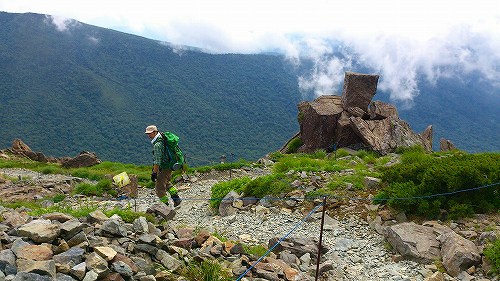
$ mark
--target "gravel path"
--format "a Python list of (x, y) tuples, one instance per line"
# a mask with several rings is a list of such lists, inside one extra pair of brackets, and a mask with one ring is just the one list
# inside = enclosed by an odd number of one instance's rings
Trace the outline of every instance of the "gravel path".
[[(321, 212), (314, 214), (304, 222), (304, 216), (295, 212), (291, 213), (272, 207), (267, 214), (256, 213), (255, 208), (224, 217), (214, 216), (209, 208), (209, 202), (205, 200), (200, 200), (196, 198), (210, 198), (210, 188), (219, 181), (210, 179), (211, 180), (202, 180), (189, 184), (189, 188), (180, 184), (180, 197), (185, 198), (180, 206), (176, 210), (175, 223), (180, 226), (185, 225), (207, 228), (229, 239), (254, 244), (263, 244), (267, 245), (270, 238), (286, 236), (297, 238), (314, 238), (319, 239), (321, 220)], [(329, 250), (322, 261), (328, 260), (333, 262), (335, 269), (331, 280), (379, 280), (418, 281), (424, 279), (423, 275), (426, 271), (423, 266), (413, 262), (404, 261), (396, 263), (392, 261), (392, 254), (385, 249), (383, 237), (370, 228), (367, 222), (355, 216), (344, 219), (334, 219), (328, 223), (332, 227), (324, 231), (322, 242)], [(315, 268), (315, 264), (310, 266)]]
[[(268, 213), (256, 212), (255, 206), (248, 210), (224, 217), (217, 216), (210, 208), (208, 199), (211, 194), (211, 187), (218, 182), (229, 179), (228, 174), (224, 175), (218, 174), (200, 176), (198, 179), (178, 184), (179, 194), (183, 201), (181, 205), (176, 208), (176, 215), (172, 223), (178, 226), (188, 226), (208, 229), (234, 241), (242, 241), (249, 244), (262, 244), (267, 245), (269, 239), (275, 237), (313, 238), (319, 239), (321, 212), (314, 214), (308, 219), (304, 221), (304, 215), (297, 212), (292, 212), (274, 207), (268, 208)], [(333, 214), (324, 232), (322, 242), (329, 250), (323, 257), (322, 262), (329, 260), (334, 264), (334, 270), (330, 272), (331, 280), (367, 280), (380, 281), (384, 280), (403, 281), (422, 281), (428, 272), (422, 265), (410, 261), (392, 262), (392, 254), (385, 249), (383, 237), (370, 228), (366, 221), (354, 215), (346, 218), (338, 218)], [(140, 187), (138, 199), (101, 202), (109, 207), (114, 205), (124, 207), (131, 206), (139, 211), (143, 211), (157, 200), (153, 190)], [(4, 173), (10, 177), (29, 176), (33, 178), (45, 178), (60, 179), (61, 175), (45, 175), (22, 169), (0, 169), (0, 173)], [(248, 176), (253, 177), (268, 173), (262, 170), (238, 170), (232, 172), (232, 177)], [(309, 269), (314, 269), (315, 265), (311, 264)]]

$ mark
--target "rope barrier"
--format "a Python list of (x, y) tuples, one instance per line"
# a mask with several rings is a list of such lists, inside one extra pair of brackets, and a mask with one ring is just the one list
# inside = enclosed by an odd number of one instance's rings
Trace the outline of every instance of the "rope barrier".
[[(242, 274), (234, 281), (239, 281), (266, 256), (310, 217), (317, 210), (326, 203), (326, 198), (330, 198), (354, 200), (386, 201), (391, 200), (402, 200), (423, 199), (441, 196), (445, 196), (472, 191), (478, 190), (499, 185), (500, 185), (500, 182), (491, 184), (485, 185), (478, 187), (442, 193), (428, 195), (408, 197), (379, 198), (355, 197), (328, 195), (305, 197), (247, 197), (242, 200), (259, 200), (263, 199), (270, 200), (314, 200), (323, 198), (323, 202), (318, 205), (314, 208), (298, 223), (284, 236), (281, 238), (270, 248)], [(188, 198), (180, 198), (183, 200), (224, 201), (230, 201), (241, 200), (241, 198)], [(320, 258), (318, 257), (318, 263)]]
[[(265, 199), (281, 200), (300, 199), (298, 200), (315, 199), (323, 198), (323, 202), (318, 205), (306, 216), (289, 231), (286, 235), (281, 238), (263, 255), (256, 261), (243, 273), (235, 281), (239, 281), (266, 256), (285, 239), (307, 220), (314, 212), (326, 203), (327, 196), (317, 196), (319, 197), (285, 198), (267, 198)], [(382, 201), (395, 200), (404, 200), (419, 199), (432, 198), (434, 197), (451, 195), (460, 193), (478, 190), (494, 186), (500, 185), (500, 182), (491, 184), (485, 185), (478, 187), (450, 192), (421, 196), (406, 197), (384, 198), (377, 199), (369, 198), (338, 196), (331, 195), (330, 198), (340, 198), (352, 200), (378, 200)], [(229, 198), (215, 199), (211, 198), (211, 200), (235, 200), (235, 198)], [(258, 200), (263, 198), (251, 197), (253, 198), (244, 198), (247, 199), (254, 199)], [(316, 281), (318, 276), (316, 271)], [(318, 265), (319, 261), (320, 257), (318, 257)]]
[(454, 191), (450, 192), (419, 196), (407, 197), (380, 198), (354, 197), (331, 195), (312, 196), (306, 197), (255, 197), (233, 198), (196, 198), (192, 197), (192, 198), (187, 197), (183, 198), (181, 197), (182, 200), (205, 201), (224, 201), (247, 200), (261, 200), (261, 199), (278, 201), (279, 200), (314, 200), (323, 198), (323, 197), (339, 199), (358, 200), (380, 201), (399, 200), (405, 200), (422, 199), (443, 196), (451, 195), (466, 192), (473, 191), (495, 186), (500, 184), (500, 182), (495, 183), (473, 188)]
[(324, 204), (322, 203), (321, 203), (312, 210), (311, 211), (308, 215), (293, 227), (286, 235), (281, 238), (263, 255), (243, 273), (235, 280), (238, 281), (242, 278), (254, 267), (278, 245), (285, 239), (294, 231), (301, 225), (318, 209)]
[(216, 160), (212, 159), (208, 159), (204, 158), (194, 157), (186, 153), (185, 156), (186, 162), (189, 162), (188, 159), (192, 159), (198, 161), (198, 162), (207, 163), (211, 165), (214, 165), (222, 162), (221, 161), (223, 158), (225, 163), (226, 160), (230, 160), (227, 162), (233, 162), (237, 159), (237, 155), (234, 153), (230, 153), (224, 154), (217, 158)]

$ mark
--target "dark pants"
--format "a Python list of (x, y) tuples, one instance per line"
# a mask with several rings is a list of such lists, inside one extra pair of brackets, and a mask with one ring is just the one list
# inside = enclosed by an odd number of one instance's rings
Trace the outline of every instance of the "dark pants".
[(171, 186), (170, 179), (171, 181), (172, 170), (168, 169), (160, 169), (159, 174), (158, 172), (157, 180), (155, 184), (155, 187), (156, 195), (160, 198), (168, 194), (170, 195), (167, 191), (170, 187)]

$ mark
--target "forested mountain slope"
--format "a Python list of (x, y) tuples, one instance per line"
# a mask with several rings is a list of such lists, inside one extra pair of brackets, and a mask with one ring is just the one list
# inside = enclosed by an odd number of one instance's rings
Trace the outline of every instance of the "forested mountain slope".
[(223, 154), (234, 154), (234, 158), (255, 159), (279, 147), (299, 129), (296, 119), (296, 105), (300, 99), (295, 70), (277, 55), (241, 55), (233, 54), (213, 55), (194, 50), (177, 50), (161, 42), (75, 22), (67, 30), (59, 31), (45, 15), (0, 13), (0, 117), (2, 129), (0, 147), (9, 147), (14, 138), (21, 138), (35, 150), (53, 156), (75, 155), (82, 150), (95, 151), (100, 158), (129, 163), (149, 163), (151, 154), (149, 141), (144, 134), (145, 126), (156, 123), (161, 130), (172, 130), (180, 136), (182, 146), (194, 164), (207, 164), (218, 159)]
[[(36, 14), (16, 14), (0, 12), (0, 148), (9, 147), (15, 138), (20, 138), (34, 149), (50, 156), (73, 156), (84, 150), (96, 152), (100, 159), (128, 163), (149, 164), (151, 155), (149, 140), (143, 133), (146, 125), (155, 124), (162, 130), (170, 130), (181, 136), (181, 145), (192, 166), (214, 163), (224, 154), (230, 162), (241, 158), (253, 160), (277, 149), (298, 131), (297, 104), (306, 96), (309, 101), (314, 95), (300, 95), (297, 77), (309, 74), (315, 62), (305, 63), (296, 69), (282, 56), (274, 54), (209, 54), (193, 48), (174, 46), (158, 41), (72, 21), (63, 28), (54, 25), (48, 16)], [(434, 149), (439, 150), (439, 138), (443, 137), (451, 140), (461, 149), (471, 152), (500, 151), (500, 92), (498, 86), (471, 74), (466, 77), (441, 78), (432, 86), (423, 79), (419, 83), (419, 93), (410, 109), (397, 104), (400, 115), (418, 133), (430, 124), (434, 125)], [(393, 103), (387, 93), (378, 90), (374, 99)], [(366, 73), (377, 73), (366, 68), (360, 63), (353, 63), (358, 68), (348, 70)]]

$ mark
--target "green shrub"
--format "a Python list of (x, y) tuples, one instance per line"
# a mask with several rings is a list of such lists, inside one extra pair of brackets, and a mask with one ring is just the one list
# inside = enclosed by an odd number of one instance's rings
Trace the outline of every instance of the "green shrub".
[(269, 159), (275, 162), (280, 160), (281, 158), (285, 157), (285, 155), (277, 151), (275, 152), (273, 152), (269, 154)]
[(346, 187), (347, 183), (351, 183), (355, 189), (359, 190), (363, 190), (364, 188), (364, 180), (365, 176), (361, 174), (355, 173), (355, 174), (343, 176), (344, 177), (339, 177), (332, 181), (328, 182), (327, 187), (329, 190), (334, 191), (339, 189), (343, 189)]
[(114, 162), (105, 161), (99, 164), (89, 167), (77, 168), (70, 171), (73, 176), (84, 178), (97, 181), (104, 179), (108, 175), (116, 175), (120, 173), (125, 172), (130, 175), (131, 174), (137, 175), (138, 179), (138, 184), (142, 186), (146, 186), (150, 182), (151, 166), (139, 166), (132, 164), (125, 164)]
[(214, 165), (204, 166), (197, 167), (193, 169), (189, 169), (188, 173), (198, 172), (201, 173), (205, 173), (213, 170), (220, 171), (224, 171), (234, 169), (238, 169), (242, 167), (251, 165), (251, 163), (245, 160), (240, 159), (240, 160), (236, 162), (232, 162), (222, 163)]
[(52, 198), (52, 200), (55, 204), (56, 203), (62, 202), (66, 197), (66, 195), (64, 194), (58, 194), (56, 195)]
[(266, 246), (262, 245), (257, 245), (251, 246), (247, 245), (243, 245), (243, 246), (245, 253), (255, 255), (260, 257), (265, 255), (266, 254), (268, 250)]
[(312, 154), (301, 154), (287, 155), (280, 159), (273, 167), (273, 171), (277, 173), (281, 173), (286, 172), (291, 170), (300, 171), (330, 171), (328, 172), (339, 171), (345, 167), (340, 166), (335, 159), (327, 159), (325, 152), (320, 150)]
[[(457, 218), (469, 215), (473, 213), (487, 213), (500, 208), (500, 195), (499, 189), (492, 186), (476, 190), (472, 189), (499, 183), (500, 179), (500, 154), (489, 153), (468, 155), (463, 153), (456, 153), (444, 156), (437, 155), (417, 156), (419, 152), (410, 151), (403, 155), (401, 163), (382, 169), (382, 180), (388, 184), (375, 199), (403, 197), (428, 197), (402, 200), (391, 199), (387, 202), (390, 206), (401, 209), (411, 214), (416, 214), (435, 218), (439, 216), (442, 209), (448, 212), (450, 218)], [(414, 155), (408, 158), (404, 155)], [(469, 190), (465, 192), (459, 192), (462, 190)], [(441, 194), (444, 196), (435, 196)]]
[(43, 174), (65, 174), (65, 173), (62, 168), (52, 165), (48, 166), (47, 166), (40, 169), (40, 172)]
[(448, 218), (451, 219), (459, 219), (465, 217), (469, 217), (473, 215), (474, 211), (471, 205), (470, 204), (458, 203), (453, 200), (449, 200), (449, 212), (450, 214)]
[(210, 203), (210, 206), (217, 209), (219, 207), (220, 203), (225, 196), (232, 190), (239, 192), (243, 191), (244, 186), (252, 180), (248, 177), (243, 177), (241, 178), (237, 178), (227, 182), (220, 182), (212, 186), (211, 191), (211, 197), (213, 198)]
[(219, 232), (220, 231), (214, 231), (216, 232), (212, 233), (212, 236), (216, 237), (218, 239), (222, 242), (225, 242), (230, 240), (226, 237), (225, 236), (224, 234)]
[(245, 196), (257, 197), (260, 198), (269, 195), (277, 196), (283, 193), (286, 193), (292, 190), (291, 183), (291, 179), (284, 174), (280, 173), (273, 174), (259, 177), (258, 177), (243, 186), (243, 191)]
[(492, 273), (495, 274), (500, 274), (500, 239), (498, 239), (493, 243), (488, 245), (483, 251), (484, 255), (491, 264), (492, 266)]
[(338, 149), (335, 153), (335, 156), (338, 158), (349, 156), (350, 154), (347, 150), (340, 148), (342, 149)]
[(116, 191), (112, 190), (112, 184), (111, 180), (107, 179), (102, 179), (95, 185), (94, 185), (87, 183), (81, 183), (76, 185), (75, 188), (74, 192), (78, 194), (81, 194), (89, 196), (101, 196), (105, 194), (112, 195), (110, 196), (114, 196), (116, 195)]
[(297, 151), (303, 144), (303, 142), (301, 138), (297, 137), (298, 138), (295, 138), (289, 142), (286, 149), (286, 153), (293, 153), (297, 152)]
[(359, 150), (355, 155), (362, 159), (365, 163), (369, 163), (374, 164), (376, 160), (379, 156), (377, 152), (364, 150)]
[(244, 196), (261, 198), (267, 195), (272, 195), (277, 196), (283, 193), (286, 193), (292, 190), (290, 179), (285, 175), (281, 173), (277, 173), (259, 177), (252, 180), (248, 177), (237, 178), (227, 182), (221, 182), (214, 185), (211, 190), (212, 192), (212, 198), (210, 204), (211, 208), (218, 208), (223, 198), (232, 190), (238, 193), (243, 193)]
[(220, 263), (215, 260), (205, 260), (200, 263), (198, 262), (191, 262), (183, 272), (182, 275), (191, 281), (232, 281), (232, 275), (229, 269), (223, 268)]
[(63, 213), (68, 214), (76, 218), (85, 217), (93, 211), (97, 210), (97, 206), (93, 205), (86, 205), (76, 208), (74, 206), (64, 205), (55, 205), (48, 207), (42, 207), (39, 205), (30, 207), (31, 211), (28, 213), (33, 216), (39, 216), (48, 213), (59, 212)]
[(426, 153), (424, 149), (421, 145), (414, 145), (416, 146), (406, 147), (398, 147), (395, 151), (395, 153), (399, 154), (412, 153), (417, 153), (424, 154)]
[(109, 217), (116, 214), (120, 216), (123, 220), (124, 222), (129, 223), (133, 223), (134, 220), (140, 217), (145, 217), (148, 221), (152, 222), (155, 220), (153, 215), (141, 212), (134, 212), (130, 207), (128, 208), (116, 208), (109, 210), (104, 211), (104, 215), (105, 214)]

